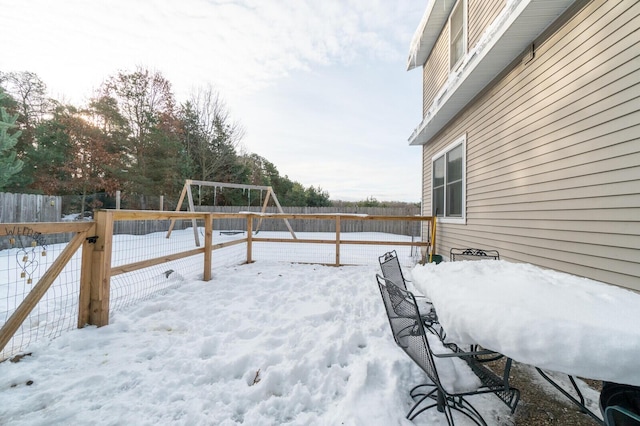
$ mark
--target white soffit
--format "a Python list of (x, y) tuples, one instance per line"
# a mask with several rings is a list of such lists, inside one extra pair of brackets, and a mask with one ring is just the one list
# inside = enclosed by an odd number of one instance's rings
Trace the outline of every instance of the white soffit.
[[(520, 54), (575, 1), (572, 0), (516, 0), (506, 3), (515, 6), (501, 26), (493, 31), (493, 34), (480, 51), (468, 53), (472, 57), (468, 59), (458, 77), (434, 103), (422, 121), (409, 138), (410, 145), (424, 145), (436, 134), (485, 87)], [(435, 0), (433, 10), (442, 9), (441, 3)], [(431, 51), (422, 54), (425, 59)], [(415, 58), (422, 58), (419, 52)]]

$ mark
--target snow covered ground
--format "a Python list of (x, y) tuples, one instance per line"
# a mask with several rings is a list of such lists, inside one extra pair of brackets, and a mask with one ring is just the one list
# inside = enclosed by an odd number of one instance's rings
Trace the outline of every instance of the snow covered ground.
[[(154, 425), (168, 424), (189, 425), (441, 425), (447, 423), (437, 411), (430, 410), (409, 423), (404, 417), (412, 403), (407, 391), (428, 379), (394, 343), (374, 276), (379, 270), (374, 257), (374, 265), (334, 267), (261, 260), (249, 265), (215, 267), (213, 281), (201, 282), (201, 272), (179, 275), (180, 282), (151, 298), (113, 312), (110, 325), (101, 328), (89, 327), (66, 332), (54, 340), (45, 339), (29, 346), (29, 355), (16, 363), (0, 362), (0, 424), (22, 425), (119, 424)], [(492, 395), (470, 397), (490, 425), (510, 425), (509, 409)], [(415, 268), (415, 278), (444, 271), (450, 267), (443, 264)], [(592, 390), (586, 397), (596, 402), (598, 395)], [(532, 272), (544, 277), (544, 270), (532, 267)], [(479, 266), (464, 262), (456, 267)], [(616, 341), (602, 340), (604, 346)], [(455, 424), (469, 424), (462, 419)]]
[[(0, 424), (24, 425), (83, 424), (281, 425), (379, 425), (412, 424), (404, 419), (411, 402), (407, 392), (411, 387), (424, 381), (425, 377), (393, 342), (374, 277), (376, 266), (332, 267), (263, 261), (252, 264), (218, 269), (209, 283), (187, 278), (183, 285), (145, 302), (114, 314), (110, 325), (102, 328), (89, 327), (65, 333), (57, 339), (36, 343), (30, 347), (31, 355), (16, 363), (0, 363)], [(504, 415), (508, 410), (497, 401), (486, 397), (488, 408)], [(416, 424), (437, 424), (438, 414), (422, 415)]]

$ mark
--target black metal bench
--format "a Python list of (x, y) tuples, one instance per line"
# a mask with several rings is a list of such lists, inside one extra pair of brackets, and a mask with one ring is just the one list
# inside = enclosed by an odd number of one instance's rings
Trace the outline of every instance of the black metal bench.
[[(378, 275), (377, 280), (394, 339), (400, 348), (426, 373), (431, 382), (416, 386), (409, 392), (415, 402), (406, 417), (411, 420), (423, 412), (434, 407), (445, 415), (449, 425), (454, 425), (453, 411), (460, 413), (478, 425), (487, 426), (482, 416), (465, 398), (467, 396), (488, 393), (493, 393), (500, 399), (514, 412), (519, 400), (519, 391), (508, 384), (511, 359), (506, 360), (502, 378), (477, 359), (480, 355), (495, 354), (491, 351), (465, 351), (453, 343), (443, 343), (439, 335), (430, 331), (424, 326), (414, 294), (400, 288), (392, 282)], [(447, 362), (462, 362), (478, 380), (468, 388), (453, 388), (449, 379), (442, 374)]]
[(450, 261), (473, 260), (479, 260), (488, 259), (499, 260), (500, 258), (498, 250), (489, 250), (474, 248), (450, 248)]

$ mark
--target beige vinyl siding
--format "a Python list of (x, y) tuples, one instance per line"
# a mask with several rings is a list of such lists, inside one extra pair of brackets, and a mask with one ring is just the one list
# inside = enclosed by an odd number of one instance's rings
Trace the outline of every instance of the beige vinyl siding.
[(503, 9), (506, 3), (506, 0), (468, 0), (468, 42), (469, 50), (472, 50), (486, 29), (494, 20)]
[(630, 288), (640, 291), (640, 42), (640, 3), (630, 0), (611, 2), (597, 0), (589, 3), (550, 35), (536, 41), (535, 59), (526, 65), (518, 61), (423, 149), (425, 214), (430, 212), (431, 156), (463, 133), (467, 133), (467, 225), (440, 224), (438, 228), (438, 252), (447, 255), (449, 248), (474, 246), (499, 249), (502, 256), (510, 260), (528, 262)]
[[(423, 67), (423, 116), (426, 114), (437, 94), (447, 80), (449, 75), (449, 23), (447, 22), (444, 27), (440, 36), (436, 42), (430, 55)], [(505, 4), (505, 0), (468, 0), (468, 45), (471, 49), (478, 40), (484, 31), (493, 21), (503, 8)]]
[(449, 71), (449, 55), (448, 38), (449, 25), (446, 24), (432, 51), (423, 68), (423, 116), (425, 116), (435, 97), (448, 79)]

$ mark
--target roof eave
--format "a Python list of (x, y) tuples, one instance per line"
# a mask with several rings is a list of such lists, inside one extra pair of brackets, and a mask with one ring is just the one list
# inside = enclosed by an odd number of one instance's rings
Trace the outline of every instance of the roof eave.
[(500, 73), (516, 58), (552, 23), (572, 4), (575, 0), (557, 0), (551, 3), (544, 0), (521, 0), (507, 18), (502, 26), (496, 30), (495, 37), (487, 42), (486, 46), (467, 61), (467, 65), (461, 72), (455, 83), (440, 97), (438, 105), (432, 105), (422, 121), (409, 138), (410, 145), (424, 145), (434, 136)]
[[(409, 55), (407, 62), (407, 71), (421, 66), (425, 63), (433, 48), (448, 19), (450, 13), (455, 3), (455, 0), (432, 0), (428, 2), (425, 12), (419, 25), (412, 39)], [(437, 2), (438, 7), (434, 7)]]

